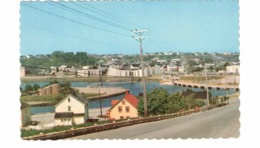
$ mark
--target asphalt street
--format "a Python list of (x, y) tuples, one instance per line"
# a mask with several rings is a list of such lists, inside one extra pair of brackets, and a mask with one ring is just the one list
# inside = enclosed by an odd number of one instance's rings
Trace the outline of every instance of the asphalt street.
[(159, 121), (153, 122), (134, 125), (106, 131), (89, 134), (79, 136), (70, 138), (68, 139), (147, 139), (167, 139), (171, 138), (174, 139), (181, 138), (185, 139), (190, 138), (196, 139), (205, 138), (232, 138), (230, 137), (238, 138), (240, 134), (239, 130), (240, 126), (239, 118), (241, 113), (239, 111), (240, 101), (237, 99), (231, 101), (230, 104), (223, 107), (213, 109), (205, 112), (197, 113), (181, 117)]

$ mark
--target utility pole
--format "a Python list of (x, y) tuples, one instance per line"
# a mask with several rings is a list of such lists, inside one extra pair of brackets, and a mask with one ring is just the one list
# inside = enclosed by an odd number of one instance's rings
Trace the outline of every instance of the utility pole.
[(207, 68), (205, 63), (205, 65), (206, 79), (206, 84), (207, 98), (207, 106), (209, 107), (210, 106), (209, 97), (208, 83), (208, 73)]
[(226, 96), (228, 96), (228, 92), (229, 90), (227, 86), (228, 77), (228, 73), (226, 71), (225, 78), (225, 86), (226, 92)]
[(143, 87), (143, 91), (144, 105), (144, 116), (148, 116), (147, 102), (146, 91), (146, 82), (145, 77), (144, 70), (143, 55), (142, 42), (144, 39), (144, 37), (142, 36), (144, 32), (148, 31), (146, 30), (140, 30), (136, 29), (134, 30), (130, 30), (137, 36), (133, 36), (133, 39), (137, 40), (138, 42), (139, 40), (140, 46), (140, 55), (142, 70)]
[[(99, 73), (100, 84), (99, 91), (99, 95), (100, 101), (99, 99), (100, 105), (100, 112), (101, 118), (103, 116), (102, 111), (102, 101), (101, 97), (100, 90), (101, 89), (103, 84), (102, 81), (102, 70), (100, 70)], [(100, 71), (101, 71), (101, 72), (100, 73)]]

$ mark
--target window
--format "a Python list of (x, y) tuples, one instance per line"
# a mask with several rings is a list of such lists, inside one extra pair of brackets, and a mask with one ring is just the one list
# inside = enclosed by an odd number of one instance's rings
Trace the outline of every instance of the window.
[(68, 111), (71, 111), (71, 106), (68, 106)]
[(120, 119), (124, 119), (124, 116), (120, 116)]
[(118, 108), (118, 112), (122, 112), (122, 107), (120, 105)]
[(70, 102), (70, 98), (68, 98), (68, 102)]
[(126, 106), (125, 110), (126, 108), (126, 112), (130, 112), (130, 107), (128, 106)]
[(131, 116), (126, 116), (126, 119), (129, 119), (130, 117)]
[(125, 101), (123, 99), (122, 104), (123, 105), (125, 105)]
[(68, 118), (68, 121), (70, 121), (70, 118)]
[(67, 121), (66, 117), (64, 120), (65, 121)]
[(63, 122), (63, 119), (61, 119), (61, 122)]

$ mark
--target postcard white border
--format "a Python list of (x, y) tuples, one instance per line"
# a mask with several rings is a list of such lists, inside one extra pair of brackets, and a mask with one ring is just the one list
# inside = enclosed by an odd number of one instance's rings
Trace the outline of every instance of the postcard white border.
[(20, 112), (20, 104), (17, 100), (19, 97), (19, 87), (20, 83), (19, 74), (19, 22), (19, 0), (2, 0), (0, 3), (1, 26), (0, 24), (1, 48), (0, 60), (1, 66), (1, 74), (0, 76), (2, 84), (0, 89), (2, 93), (0, 110), (1, 116), (0, 124), (1, 132), (1, 145), (8, 147), (35, 147), (39, 148), (44, 147), (60, 147), (64, 148), (79, 147), (89, 147), (90, 144), (93, 147), (126, 147), (124, 146), (130, 147), (141, 146), (146, 147), (150, 146), (169, 147), (209, 147), (213, 148), (226, 147), (243, 147), (247, 146), (254, 147), (259, 147), (259, 129), (260, 125), (259, 114), (259, 103), (260, 98), (257, 94), (259, 86), (255, 84), (260, 84), (258, 76), (260, 54), (258, 54), (260, 50), (259, 46), (260, 42), (260, 38), (259, 1), (255, 0), (240, 0), (240, 49), (241, 71), (241, 83), (240, 87), (241, 91), (241, 108), (240, 106), (241, 116), (240, 120), (241, 124), (240, 133), (240, 138), (223, 139), (187, 140), (134, 140), (118, 140), (114, 141), (110, 140), (76, 140), (43, 141), (21, 141), (19, 128)]

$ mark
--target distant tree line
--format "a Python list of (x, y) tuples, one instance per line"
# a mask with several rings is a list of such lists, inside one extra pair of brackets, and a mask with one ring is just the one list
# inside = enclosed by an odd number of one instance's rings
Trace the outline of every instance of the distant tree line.
[(20, 91), (23, 97), (24, 96), (29, 95), (35, 93), (37, 93), (40, 88), (41, 87), (37, 84), (32, 85), (28, 84), (27, 84), (24, 89), (21, 87), (20, 86)]
[(71, 66), (81, 67), (86, 65), (90, 65), (93, 66), (97, 63), (99, 59), (91, 55), (88, 55), (87, 52), (79, 52), (73, 53), (75, 52), (54, 51), (52, 54), (39, 57), (35, 56), (28, 58), (22, 58), (20, 59), (21, 65), (26, 65), (33, 66), (37, 65), (39, 67), (43, 67), (48, 68), (51, 66), (58, 66), (62, 65)]

